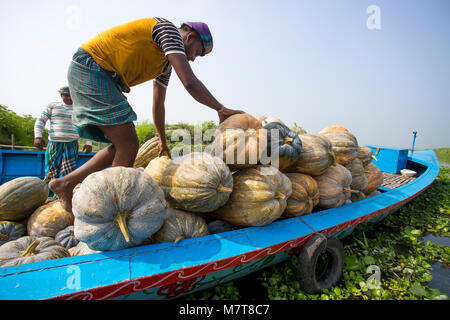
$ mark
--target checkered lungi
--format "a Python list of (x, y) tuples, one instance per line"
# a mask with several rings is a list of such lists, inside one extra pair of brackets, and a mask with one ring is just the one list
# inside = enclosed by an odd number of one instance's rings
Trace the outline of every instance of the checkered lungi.
[(76, 163), (78, 156), (78, 149), (79, 147), (78, 140), (75, 140), (71, 142), (57, 142), (49, 141), (46, 149), (45, 156), (45, 175), (50, 172), (49, 182), (52, 179), (56, 179), (64, 176), (76, 169)]
[(99, 66), (88, 52), (81, 48), (74, 54), (68, 72), (68, 80), (72, 101), (73, 99), (73, 113), (72, 117), (73, 123), (80, 137), (101, 142), (111, 142), (97, 126), (107, 126), (125, 124), (136, 120), (137, 116), (128, 102), (126, 96), (121, 92), (129, 92), (129, 88), (123, 85), (118, 74), (104, 69)]

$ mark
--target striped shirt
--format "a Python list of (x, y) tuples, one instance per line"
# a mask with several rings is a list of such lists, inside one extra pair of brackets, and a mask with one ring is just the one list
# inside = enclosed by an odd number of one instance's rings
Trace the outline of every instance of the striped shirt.
[[(166, 56), (172, 53), (180, 53), (186, 55), (183, 41), (181, 35), (179, 31), (174, 24), (167, 20), (162, 18), (153, 18), (159, 22), (154, 26), (152, 34), (152, 38), (155, 43), (160, 47)], [(171, 63), (167, 62), (162, 75), (161, 75), (154, 80), (164, 87), (168, 86), (169, 81), (172, 69)]]
[[(79, 139), (79, 136), (72, 122), (72, 114), (73, 110), (72, 106), (67, 105), (61, 102), (57, 102), (53, 103), (50, 103), (42, 113), (40, 117), (35, 120), (34, 133), (35, 138), (42, 138), (42, 134), (47, 121), (50, 120), (49, 141), (58, 142), (70, 142)], [(92, 141), (87, 140), (86, 144), (91, 146)]]

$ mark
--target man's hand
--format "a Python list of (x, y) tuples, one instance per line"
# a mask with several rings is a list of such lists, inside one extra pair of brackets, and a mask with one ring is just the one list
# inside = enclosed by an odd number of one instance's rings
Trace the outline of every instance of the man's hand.
[(219, 120), (219, 124), (221, 123), (229, 117), (235, 114), (241, 114), (246, 112), (240, 110), (236, 110), (225, 108), (221, 111), (218, 111)]
[(82, 151), (83, 152), (87, 154), (92, 152), (92, 145), (89, 145), (85, 144)]
[(34, 141), (34, 146), (40, 150), (44, 150), (43, 149), (44, 142), (42, 138), (35, 138)]
[(163, 143), (160, 139), (159, 143), (160, 153), (159, 151), (158, 157), (160, 157), (164, 155), (166, 155), (171, 159), (172, 159), (169, 147), (168, 147), (166, 142), (164, 141)]

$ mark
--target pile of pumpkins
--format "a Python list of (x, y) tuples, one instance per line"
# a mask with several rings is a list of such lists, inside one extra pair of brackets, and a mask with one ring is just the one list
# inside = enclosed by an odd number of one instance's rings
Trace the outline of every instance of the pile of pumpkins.
[[(35, 177), (17, 178), (0, 186), (0, 267), (112, 250), (119, 250), (140, 245), (178, 241), (250, 226), (264, 226), (278, 219), (297, 217), (321, 210), (338, 207), (375, 195), (383, 180), (381, 171), (371, 162), (374, 157), (370, 148), (358, 145), (356, 137), (345, 128), (338, 125), (325, 128), (316, 134), (307, 132), (295, 124), (290, 128), (279, 119), (253, 116), (245, 113), (231, 116), (218, 126), (212, 144), (203, 152), (196, 152), (171, 159), (166, 156), (159, 157), (158, 137), (150, 139), (139, 150), (133, 168), (113, 167), (93, 173), (74, 189), (72, 201), (72, 213), (65, 210), (57, 199), (48, 198), (49, 191), (46, 183)], [(262, 164), (263, 157), (274, 144), (278, 151), (277, 165)], [(270, 136), (274, 129), (278, 131), (278, 137)]]

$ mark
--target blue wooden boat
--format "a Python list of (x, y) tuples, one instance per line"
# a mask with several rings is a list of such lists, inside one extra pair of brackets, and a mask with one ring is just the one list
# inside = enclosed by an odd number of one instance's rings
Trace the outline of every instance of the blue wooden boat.
[[(375, 164), (387, 175), (391, 175), (398, 180), (395, 186), (384, 186), (379, 188), (380, 194), (342, 207), (315, 212), (301, 217), (279, 220), (262, 227), (250, 227), (181, 241), (177, 243), (168, 243), (145, 245), (121, 250), (33, 263), (0, 269), (0, 299), (172, 299), (242, 277), (261, 269), (288, 259), (293, 254), (298, 254), (313, 237), (318, 234), (332, 235), (339, 239), (346, 237), (358, 226), (366, 223), (379, 221), (421, 193), (432, 184), (439, 172), (439, 163), (435, 154), (432, 150), (409, 153), (407, 149), (397, 149), (374, 146), (370, 146), (378, 160)], [(2, 183), (19, 176), (34, 175), (43, 178), (43, 152), (35, 151), (31, 152), (0, 150), (0, 168)], [(416, 171), (418, 175), (413, 179), (402, 179), (399, 171), (406, 168)], [(91, 155), (82, 156), (79, 163), (86, 161)]]

